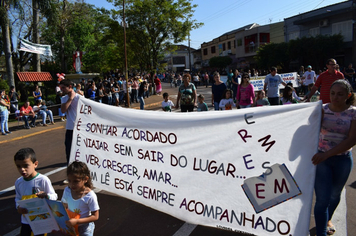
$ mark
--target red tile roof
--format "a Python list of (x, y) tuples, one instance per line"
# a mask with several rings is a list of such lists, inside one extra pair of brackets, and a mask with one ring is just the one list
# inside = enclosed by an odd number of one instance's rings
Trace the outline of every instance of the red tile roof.
[(52, 79), (52, 77), (50, 73), (48, 72), (18, 72), (15, 74), (17, 74), (20, 81), (26, 82), (30, 82), (47, 81), (51, 81)]

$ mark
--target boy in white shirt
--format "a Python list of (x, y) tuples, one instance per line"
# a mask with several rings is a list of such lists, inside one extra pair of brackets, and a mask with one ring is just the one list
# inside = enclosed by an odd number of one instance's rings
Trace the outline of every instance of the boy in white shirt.
[(172, 108), (173, 106), (174, 108), (174, 104), (170, 99), (169, 101), (169, 97), (168, 93), (165, 92), (163, 95), (164, 102), (163, 100), (162, 103), (162, 110), (166, 112), (169, 112), (167, 111), (171, 112)]

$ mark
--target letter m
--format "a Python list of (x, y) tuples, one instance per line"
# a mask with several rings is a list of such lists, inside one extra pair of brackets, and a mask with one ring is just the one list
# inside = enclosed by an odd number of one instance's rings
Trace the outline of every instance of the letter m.
[(156, 180), (157, 182), (157, 175), (156, 170), (150, 170), (150, 178), (148, 179), (152, 180)]
[(267, 141), (270, 139), (271, 135), (267, 135), (267, 136), (258, 140), (258, 142), (264, 141), (263, 142), (261, 146), (263, 146), (261, 147), (267, 146), (269, 147), (264, 151), (267, 152), (268, 152), (271, 147), (275, 144), (275, 140), (274, 140), (270, 142)]
[(280, 186), (278, 181), (279, 180), (275, 179), (275, 183), (274, 192), (276, 195), (277, 191), (277, 187), (279, 191), (281, 193), (283, 193), (283, 189), (285, 188), (287, 193), (289, 193), (289, 191), (288, 187), (284, 178), (282, 179), (282, 183)]

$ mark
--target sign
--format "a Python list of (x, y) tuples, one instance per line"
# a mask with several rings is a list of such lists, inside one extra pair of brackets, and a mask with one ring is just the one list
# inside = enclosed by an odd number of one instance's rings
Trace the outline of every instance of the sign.
[(20, 44), (20, 48), (19, 51), (26, 51), (32, 53), (38, 54), (42, 54), (46, 56), (52, 56), (51, 47), (50, 45), (46, 45), (38, 44), (33, 43), (24, 39), (19, 39), (21, 40)]
[[(267, 76), (256, 76), (250, 78), (250, 83), (254, 86), (254, 90), (257, 91), (263, 90), (265, 78)], [(298, 87), (297, 78), (297, 72), (292, 72), (290, 73), (280, 74), (280, 75), (285, 83), (287, 83), (291, 82), (293, 85), (293, 87)], [(278, 88), (283, 89), (284, 87), (281, 83)]]
[(257, 235), (308, 235), (312, 201), (315, 168), (311, 161), (312, 156), (317, 152), (317, 147), (321, 116), (321, 102), (297, 104), (282, 106), (258, 107), (238, 110), (194, 113), (169, 113), (118, 108), (95, 102), (84, 98), (79, 99), (71, 153), (71, 161), (78, 160), (86, 163), (91, 171), (95, 187), (114, 193), (171, 215), (186, 222), (228, 230), (245, 232)]

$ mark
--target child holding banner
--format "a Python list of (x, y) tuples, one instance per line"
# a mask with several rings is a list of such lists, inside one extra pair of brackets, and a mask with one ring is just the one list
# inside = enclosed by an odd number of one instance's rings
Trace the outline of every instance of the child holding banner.
[(323, 105), (323, 114), (318, 148), (319, 152), (313, 156), (312, 161), (316, 168), (315, 188), (316, 200), (314, 211), (317, 235), (318, 236), (333, 235), (335, 232), (335, 228), (331, 221), (334, 212), (339, 203), (341, 193), (345, 185), (351, 171), (353, 163), (351, 150), (356, 142), (356, 107), (354, 106), (356, 98), (351, 86), (346, 80), (337, 80), (331, 85), (330, 92), (330, 101), (332, 102)]
[(99, 207), (97, 197), (94, 191), (92, 190), (93, 186), (92, 181), (90, 176), (90, 172), (86, 164), (82, 162), (75, 161), (70, 164), (67, 168), (67, 172), (68, 186), (64, 190), (63, 195), (61, 200), (64, 204), (66, 208), (72, 212), (80, 213), (80, 218), (71, 218), (67, 223), (73, 226), (78, 225), (79, 236), (90, 236), (94, 235), (94, 230), (95, 226), (93, 222), (99, 219)]

